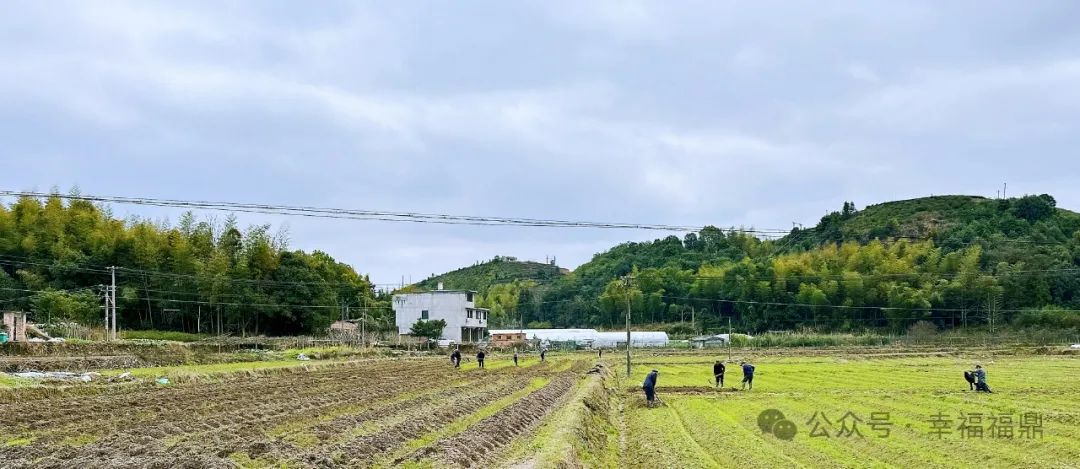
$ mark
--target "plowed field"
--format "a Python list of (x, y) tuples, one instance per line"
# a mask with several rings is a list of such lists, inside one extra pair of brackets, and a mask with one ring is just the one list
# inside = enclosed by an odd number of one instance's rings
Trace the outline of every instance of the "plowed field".
[(286, 370), (262, 375), (233, 377), (217, 382), (185, 384), (162, 387), (149, 384), (58, 390), (46, 395), (0, 404), (0, 459), (3, 467), (220, 467), (250, 466), (325, 467), (339, 466), (362, 467), (403, 464), (475, 466), (489, 460), (515, 438), (531, 430), (572, 391), (583, 370), (572, 362), (538, 364), (527, 367), (502, 367), (494, 370), (452, 369), (441, 360), (382, 360), (307, 370)]

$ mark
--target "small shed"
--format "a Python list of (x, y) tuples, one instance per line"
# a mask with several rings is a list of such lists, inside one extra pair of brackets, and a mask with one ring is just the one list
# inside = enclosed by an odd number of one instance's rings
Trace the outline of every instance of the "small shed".
[(703, 348), (720, 347), (728, 345), (730, 342), (730, 338), (729, 334), (714, 334), (716, 335), (701, 336), (691, 339), (691, 343), (694, 348)]
[(358, 332), (358, 324), (354, 321), (339, 320), (332, 323), (330, 327), (330, 332)]
[(21, 342), (26, 341), (28, 337), (26, 331), (27, 328), (26, 313), (22, 312), (15, 312), (9, 311), (3, 313), (3, 321), (4, 329), (8, 335), (8, 340), (14, 342)]
[(507, 331), (495, 332), (493, 331), (490, 335), (490, 343), (493, 347), (502, 348), (507, 348), (525, 344), (527, 340), (527, 335), (523, 332), (513, 332)]

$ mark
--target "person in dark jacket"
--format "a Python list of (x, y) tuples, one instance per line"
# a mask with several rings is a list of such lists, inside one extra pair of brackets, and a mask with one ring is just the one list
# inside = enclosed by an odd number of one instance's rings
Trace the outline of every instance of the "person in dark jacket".
[(657, 382), (658, 370), (653, 369), (646, 377), (643, 383), (642, 388), (645, 394), (648, 407), (653, 407), (655, 400), (655, 389)]
[(513, 355), (513, 360), (515, 367), (518, 366), (518, 354), (516, 348)]
[(741, 365), (743, 372), (742, 388), (745, 390), (749, 385), (749, 389), (752, 390), (752, 383), (754, 375), (755, 367), (751, 364), (744, 361)]
[(484, 351), (480, 350), (477, 354), (477, 360), (479, 368), (484, 368), (484, 360), (486, 355)]
[(985, 371), (980, 364), (976, 364), (973, 373), (976, 383), (975, 382), (976, 390), (988, 393), (993, 393), (986, 382), (986, 375)]
[(598, 358), (602, 358), (602, 352), (603, 354), (602, 348), (598, 348)]
[(454, 365), (455, 368), (459, 368), (460, 366), (461, 357), (460, 350), (456, 348), (452, 354), (451, 355), (451, 360)]
[(726, 368), (723, 362), (718, 360), (715, 363), (713, 367), (713, 372), (715, 379), (716, 383), (716, 387), (723, 387), (724, 383), (724, 376)]
[(541, 362), (544, 362), (545, 360), (546, 353), (546, 349), (541, 349), (540, 354)]

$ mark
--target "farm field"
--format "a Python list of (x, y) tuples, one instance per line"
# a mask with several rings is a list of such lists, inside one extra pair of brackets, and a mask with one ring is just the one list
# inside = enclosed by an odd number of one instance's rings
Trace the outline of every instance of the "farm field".
[[(738, 354), (732, 356), (724, 389), (714, 389), (710, 376), (714, 355), (637, 352), (633, 377), (625, 379), (620, 355), (606, 353), (600, 370), (593, 354), (553, 354), (545, 364), (528, 355), (517, 368), (504, 356), (490, 357), (487, 370), (470, 361), (455, 370), (441, 357), (388, 358), (315, 362), (289, 366), (286, 362), (242, 363), (134, 369), (134, 375), (147, 378), (138, 383), (20, 387), (5, 390), (0, 405), (0, 458), (3, 467), (560, 467), (1076, 467), (1080, 457), (1080, 401), (1074, 391), (1080, 360), (1068, 356), (995, 354), (991, 352), (848, 353), (818, 350), (755, 351), (749, 358), (758, 367), (752, 392), (731, 389), (739, 385)], [(797, 431), (788, 440), (762, 431), (757, 418), (767, 409), (778, 409)], [(969, 392), (960, 372), (977, 361), (985, 364), (994, 395)], [(663, 405), (646, 409), (639, 387), (646, 371), (660, 369), (658, 393)], [(950, 422), (948, 435), (932, 436), (930, 418), (939, 412)], [(991, 426), (991, 417), (1012, 416), (1012, 439)], [(982, 437), (960, 429), (964, 417), (981, 416)], [(888, 437), (870, 419), (888, 413)], [(153, 376), (173, 376), (172, 385), (153, 385)], [(858, 434), (842, 435), (855, 419)], [(1037, 415), (1041, 422), (1025, 420), (1024, 414)], [(118, 370), (102, 370), (105, 376), (115, 376)]]
[[(869, 358), (840, 356), (746, 358), (756, 366), (753, 392), (736, 391), (742, 377), (737, 355), (728, 366), (724, 391), (715, 391), (710, 380), (712, 361), (709, 357), (656, 357), (642, 360), (624, 391), (626, 438), (624, 466), (702, 467), (1079, 467), (1080, 455), (1080, 396), (1076, 391), (1080, 360), (1066, 357), (1040, 356), (959, 357), (915, 356), (900, 358)], [(797, 431), (789, 441), (765, 432), (759, 426), (759, 416), (768, 409), (778, 409)], [(987, 368), (992, 394), (970, 392), (961, 374), (978, 360)], [(660, 369), (657, 392), (664, 405), (650, 409), (643, 406), (639, 385), (648, 369)]]
[(470, 362), (457, 371), (440, 359), (411, 359), (332, 364), (311, 369), (294, 368), (256, 375), (169, 386), (118, 386), (101, 389), (86, 387), (64, 392), (43, 390), (0, 404), (0, 459), (5, 467), (102, 467), (106, 466), (197, 467), (270, 467), (387, 466), (410, 464), (434, 466), (479, 464), (532, 427), (574, 389), (581, 373), (574, 361), (538, 364), (534, 360), (517, 369), (503, 362), (482, 371)]

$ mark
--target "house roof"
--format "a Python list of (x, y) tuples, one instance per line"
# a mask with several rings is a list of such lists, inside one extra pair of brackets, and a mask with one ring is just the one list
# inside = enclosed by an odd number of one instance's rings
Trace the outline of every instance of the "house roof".
[(409, 292), (395, 293), (394, 296), (405, 295), (425, 294), (434, 293), (478, 293), (477, 291), (469, 290), (445, 290), (431, 290), (415, 292)]

